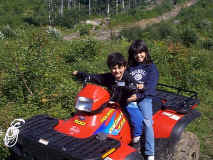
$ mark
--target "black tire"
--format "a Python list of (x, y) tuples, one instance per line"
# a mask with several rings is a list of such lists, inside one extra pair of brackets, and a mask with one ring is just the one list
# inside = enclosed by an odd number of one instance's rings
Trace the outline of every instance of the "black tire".
[(175, 146), (174, 151), (172, 154), (172, 160), (199, 160), (200, 150), (200, 144), (199, 140), (197, 136), (191, 132), (183, 132), (180, 138), (180, 139)]

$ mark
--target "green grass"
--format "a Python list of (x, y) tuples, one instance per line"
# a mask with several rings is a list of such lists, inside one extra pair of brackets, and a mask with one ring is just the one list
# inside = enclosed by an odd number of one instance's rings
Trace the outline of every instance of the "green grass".
[[(72, 71), (79, 70), (86, 71), (92, 73), (101, 73), (109, 71), (105, 63), (107, 55), (112, 52), (118, 51), (122, 53), (127, 57), (127, 52), (130, 42), (124, 39), (104, 42), (100, 42), (96, 49), (97, 53), (91, 57), (85, 58), (79, 55), (82, 48), (72, 48), (71, 41), (63, 41), (55, 39), (46, 33), (46, 27), (39, 28), (25, 25), (18, 27), (11, 27), (17, 32), (17, 37), (1, 40), (0, 41), (0, 129), (6, 130), (13, 119), (18, 118), (28, 118), (35, 115), (44, 113), (57, 118), (68, 118), (73, 110), (74, 98), (81, 87), (80, 83), (75, 81), (71, 75)], [(212, 39), (213, 31), (212, 27), (213, 21), (212, 16), (212, 3), (208, 0), (203, 0), (198, 2), (195, 6), (182, 10), (177, 18), (163, 24), (150, 27), (146, 30), (142, 30), (142, 34), (151, 50), (151, 54), (157, 65), (160, 72), (160, 82), (172, 85), (183, 86), (198, 92), (200, 103), (197, 109), (203, 114), (200, 118), (190, 124), (187, 128), (198, 136), (201, 142), (201, 156), (200, 160), (209, 160), (213, 159), (213, 104), (213, 71), (212, 66), (213, 52), (212, 48), (204, 47), (199, 43), (206, 39)], [(28, 84), (32, 89), (35, 96), (29, 96), (20, 79), (16, 79), (17, 73), (13, 58), (20, 58), (19, 64), (23, 66), (23, 70), (33, 71), (34, 76), (37, 74), (42, 77), (42, 82), (37, 79), (29, 79), (30, 84)], [(187, 46), (183, 42), (178, 36), (182, 31), (184, 26), (190, 26), (198, 38), (196, 42)], [(42, 48), (41, 57), (37, 56), (38, 59), (45, 55), (46, 61), (45, 66), (35, 59), (34, 64), (38, 67), (32, 68), (22, 62), (28, 62), (32, 55), (26, 55), (23, 53), (35, 53), (40, 50), (39, 46)], [(7, 157), (8, 150), (3, 146), (3, 142), (0, 140), (0, 157), (3, 160)], [(77, 60), (75, 63), (67, 63), (66, 55), (73, 54)], [(142, 14), (150, 17), (157, 16), (153, 10)], [(6, 94), (5, 87), (15, 96), (11, 99)], [(34, 52), (26, 52), (28, 48), (33, 46)], [(41, 33), (41, 39), (34, 39), (38, 33)], [(193, 36), (187, 33), (185, 37), (193, 38)], [(18, 53), (23, 54), (26, 59), (21, 56), (16, 56)], [(62, 34), (70, 31), (63, 29)], [(172, 27), (165, 30), (166, 26)], [(175, 19), (180, 22), (174, 23)], [(71, 53), (74, 49), (76, 53)], [(93, 54), (88, 51), (88, 55)], [(32, 88), (34, 84), (37, 88)], [(80, 44), (75, 46), (81, 47)], [(157, 37), (152, 35), (159, 35)]]

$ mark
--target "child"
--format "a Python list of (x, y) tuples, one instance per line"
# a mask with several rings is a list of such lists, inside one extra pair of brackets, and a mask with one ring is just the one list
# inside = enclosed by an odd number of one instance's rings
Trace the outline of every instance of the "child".
[[(90, 81), (94, 82), (101, 85), (105, 86), (110, 90), (112, 90), (112, 86), (116, 84), (116, 81), (124, 81), (127, 85), (131, 83), (134, 83), (134, 79), (132, 79), (132, 78), (126, 70), (126, 67), (127, 63), (124, 57), (119, 53), (113, 53), (109, 55), (107, 60), (107, 64), (111, 72), (112, 73), (96, 74), (88, 74), (81, 72), (75, 71), (74, 70), (73, 75), (77, 76), (78, 79), (82, 79), (82, 80), (89, 76)], [(130, 120), (132, 127), (133, 133), (133, 137), (140, 137), (142, 133), (143, 123), (142, 124), (143, 119), (142, 115), (138, 107), (136, 102), (132, 102), (132, 100), (128, 99), (130, 95), (134, 94), (130, 91), (126, 91), (124, 88), (120, 91), (119, 96), (121, 97), (116, 97), (116, 101), (122, 106), (126, 106), (127, 102), (131, 102), (132, 103), (128, 105), (132, 107), (130, 110), (135, 113), (133, 115), (137, 117), (133, 119), (130, 115)], [(133, 138), (133, 142), (136, 142), (135, 138)]]
[[(155, 65), (152, 61), (150, 56), (149, 51), (144, 41), (142, 40), (135, 40), (131, 45), (128, 51), (129, 54), (128, 61), (129, 68), (128, 69), (131, 76), (139, 83), (143, 84), (143, 92), (137, 93), (132, 96), (131, 96), (129, 101), (139, 101), (138, 105), (144, 119), (143, 122), (144, 122), (145, 136), (145, 156), (146, 154), (148, 160), (154, 160), (154, 133), (152, 123), (153, 125), (152, 116), (152, 99), (156, 94), (156, 87), (158, 82), (159, 74), (157, 69)], [(130, 117), (136, 118), (138, 118), (134, 116), (134, 112), (130, 112)], [(127, 105), (127, 111), (131, 106)]]

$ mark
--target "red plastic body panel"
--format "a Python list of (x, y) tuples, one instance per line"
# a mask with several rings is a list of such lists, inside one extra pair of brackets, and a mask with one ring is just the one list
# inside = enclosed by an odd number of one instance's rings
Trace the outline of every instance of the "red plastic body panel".
[(92, 84), (89, 84), (81, 90), (78, 94), (78, 97), (85, 97), (93, 100), (92, 110), (94, 111), (95, 110), (99, 108), (100, 108), (101, 105), (105, 103), (110, 99), (110, 95), (108, 91), (105, 89), (103, 87)]
[(155, 138), (169, 138), (170, 134), (171, 134), (172, 130), (176, 124), (184, 115), (182, 114), (178, 114), (173, 111), (169, 110), (161, 110), (157, 112), (153, 117), (154, 124), (153, 125), (154, 130)]
[[(110, 137), (112, 137), (120, 141), (125, 144), (129, 144), (131, 141), (131, 130), (129, 125), (128, 120), (124, 114), (122, 112), (120, 108), (121, 107), (116, 104), (110, 104), (100, 112), (96, 114), (89, 114), (85, 112), (78, 112), (71, 118), (65, 121), (60, 120), (59, 124), (54, 128), (56, 130), (62, 133), (79, 138), (86, 138), (91, 136), (100, 132), (107, 134)], [(110, 95), (107, 90), (99, 86), (95, 85), (89, 84), (79, 92), (78, 96), (85, 97), (92, 99), (94, 103), (92, 109), (92, 110), (96, 110), (97, 109), (103, 104), (109, 100)]]
[(103, 132), (108, 134), (109, 136), (122, 141), (127, 144), (130, 143), (131, 139), (130, 127), (127, 119), (121, 111), (117, 108), (117, 109), (109, 107), (106, 107), (101, 113), (93, 115), (89, 115), (85, 113), (81, 112), (78, 113), (73, 117), (65, 121), (60, 120), (58, 125), (54, 129), (62, 133), (79, 138), (86, 138), (91, 136), (99, 132)]

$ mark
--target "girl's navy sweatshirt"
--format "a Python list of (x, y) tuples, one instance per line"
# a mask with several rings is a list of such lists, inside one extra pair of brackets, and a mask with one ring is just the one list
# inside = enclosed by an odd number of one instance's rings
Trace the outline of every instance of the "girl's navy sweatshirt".
[(159, 77), (159, 73), (155, 64), (151, 63), (152, 64), (145, 64), (139, 63), (136, 65), (128, 68), (128, 70), (130, 74), (136, 82), (140, 84), (140, 83), (144, 84), (144, 87), (143, 92), (136, 93), (138, 101), (146, 97), (154, 97), (156, 94), (156, 88), (158, 81)]

